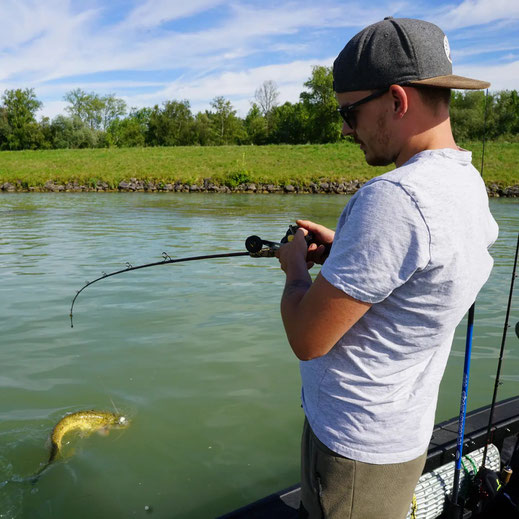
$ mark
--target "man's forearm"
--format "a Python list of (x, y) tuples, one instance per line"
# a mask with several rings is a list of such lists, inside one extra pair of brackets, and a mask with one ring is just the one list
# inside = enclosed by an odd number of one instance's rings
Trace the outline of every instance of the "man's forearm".
[(294, 348), (301, 323), (300, 317), (298, 309), (300, 303), (312, 284), (312, 280), (308, 271), (305, 266), (288, 271), (285, 287), (281, 299), (281, 314), (288, 340), (295, 354), (300, 358), (300, 353)]

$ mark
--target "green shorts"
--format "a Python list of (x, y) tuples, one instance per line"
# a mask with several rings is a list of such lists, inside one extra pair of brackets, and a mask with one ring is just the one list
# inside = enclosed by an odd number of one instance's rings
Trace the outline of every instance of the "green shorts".
[(425, 465), (427, 453), (409, 462), (383, 465), (364, 463), (343, 457), (329, 449), (316, 437), (305, 418), (301, 448), (301, 500), (300, 517), (314, 519), (405, 519), (410, 507), (414, 490)]

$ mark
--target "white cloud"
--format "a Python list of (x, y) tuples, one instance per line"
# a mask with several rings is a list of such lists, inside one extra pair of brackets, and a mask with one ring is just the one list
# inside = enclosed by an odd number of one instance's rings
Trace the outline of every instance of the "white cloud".
[[(129, 106), (151, 106), (169, 99), (190, 99), (194, 112), (208, 108), (211, 99), (218, 95), (226, 96), (243, 116), (248, 110), (256, 88), (269, 79), (277, 81), (281, 101), (297, 101), (305, 80), (310, 76), (312, 65), (333, 63), (329, 55), (337, 52), (357, 30), (388, 15), (406, 15), (434, 20), (454, 39), (455, 73), (491, 80), (494, 88), (519, 88), (519, 77), (516, 62), (504, 65), (503, 60), (516, 60), (517, 38), (501, 39), (501, 33), (513, 34), (519, 18), (519, 0), (452, 0), (453, 6), (439, 8), (430, 0), (419, 3), (402, 0), (379, 0), (374, 3), (344, 2), (328, 0), (318, 4), (313, 0), (277, 2), (265, 0), (192, 0), (185, 2), (170, 0), (137, 0), (115, 3), (121, 6), (114, 22), (112, 3), (107, 7), (89, 8), (84, 5), (102, 6), (101, 0), (74, 2), (70, 0), (0, 0), (0, 16), (6, 21), (0, 33), (0, 89), (33, 87), (45, 103), (44, 112), (53, 114), (58, 110), (64, 93), (74, 88), (101, 93), (113, 92), (126, 100)], [(473, 62), (488, 52), (495, 52), (494, 63), (502, 63), (491, 67), (462, 67), (457, 64), (470, 55)], [(204, 31), (183, 21), (200, 15)], [(219, 8), (217, 17), (211, 18), (212, 7)], [(175, 32), (167, 22), (175, 21)], [(118, 76), (135, 80), (116, 80)]]
[(518, 82), (519, 74), (519, 60), (510, 63), (501, 65), (483, 66), (474, 65), (472, 66), (461, 66), (456, 68), (455, 73), (461, 75), (490, 82), (491, 84), (491, 90), (518, 90), (519, 88)]
[(276, 83), (279, 93), (279, 100), (280, 104), (288, 101), (297, 102), (300, 94), (304, 89), (303, 84), (311, 75), (312, 67), (316, 65), (330, 66), (332, 58), (321, 60), (296, 61), (291, 63), (258, 67), (238, 72), (224, 72), (211, 74), (193, 79), (180, 79), (173, 82), (163, 89), (152, 93), (132, 96), (122, 96), (129, 106), (144, 107), (162, 103), (167, 100), (189, 100), (193, 113), (210, 109), (210, 101), (218, 96), (222, 96), (230, 100), (240, 116), (245, 116), (250, 108), (256, 90), (264, 81), (272, 80)]
[[(351, 6), (347, 9), (332, 6), (327, 8), (313, 5), (283, 4), (268, 8), (231, 4), (229, 16), (220, 24), (204, 30), (192, 32), (142, 31), (142, 26), (150, 27), (180, 16), (194, 13), (217, 4), (217, 0), (195, 0), (185, 6), (163, 0), (149, 0), (135, 9), (126, 19), (114, 26), (100, 24), (101, 10), (91, 10), (75, 15), (71, 13), (67, 0), (51, 0), (51, 4), (43, 9), (31, 0), (16, 9), (13, 0), (8, 0), (12, 8), (9, 17), (20, 21), (16, 31), (28, 34), (23, 46), (14, 53), (6, 52), (3, 57), (0, 80), (23, 74), (45, 81), (76, 75), (122, 70), (144, 70), (185, 68), (190, 70), (224, 67), (241, 58), (274, 49), (273, 43), (283, 46), (275, 37), (298, 34), (302, 30), (362, 25), (373, 20), (376, 10)], [(299, 46), (291, 44), (291, 50), (296, 52)], [(290, 49), (290, 44), (285, 46), (285, 52)], [(25, 25), (35, 23), (27, 30)], [(40, 23), (31, 22), (35, 17)]]
[(483, 24), (488, 24), (501, 19), (509, 20), (519, 18), (519, 2), (515, 0), (464, 0), (461, 4), (453, 8), (451, 6), (438, 16), (437, 23), (444, 30), (460, 28)]
[(491, 53), (500, 53), (514, 50), (519, 49), (519, 41), (514, 44), (507, 44), (483, 45), (473, 46), (458, 50), (452, 50), (453, 56), (456, 62), (458, 58), (464, 58), (470, 56), (486, 54)]
[(193, 15), (221, 4), (223, 0), (191, 0), (188, 2), (183, 2), (167, 0), (147, 0), (141, 5), (135, 8), (123, 23), (129, 27), (149, 28), (160, 25), (165, 22)]
[[(96, 11), (91, 10), (75, 15), (67, 10), (68, 2), (64, 0), (52, 0), (49, 5), (36, 2), (17, 5), (12, 2), (1, 4), (0, 16), (13, 20), (13, 25), (3, 24), (9, 27), (7, 33), (1, 32), (0, 51), (1, 58), (0, 79), (12, 78), (23, 75), (29, 79), (41, 76), (41, 74), (59, 68), (64, 62), (72, 61), (82, 55), (82, 50), (89, 47), (88, 28), (95, 18)], [(10, 30), (15, 33), (12, 42), (9, 34)]]

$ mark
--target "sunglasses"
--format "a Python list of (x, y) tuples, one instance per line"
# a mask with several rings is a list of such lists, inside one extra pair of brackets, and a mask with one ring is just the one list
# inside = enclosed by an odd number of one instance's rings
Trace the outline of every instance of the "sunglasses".
[(385, 87), (385, 89), (377, 91), (362, 99), (356, 102), (349, 105), (343, 106), (337, 109), (337, 110), (346, 124), (353, 130), (356, 126), (356, 122), (354, 112), (359, 106), (379, 97), (386, 93), (390, 89)]

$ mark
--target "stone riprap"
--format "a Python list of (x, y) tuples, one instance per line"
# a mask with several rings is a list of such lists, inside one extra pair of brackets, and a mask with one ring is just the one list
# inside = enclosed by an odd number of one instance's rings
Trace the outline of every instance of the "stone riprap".
[[(203, 183), (193, 184), (178, 182), (171, 183), (140, 180), (136, 178), (120, 181), (117, 187), (110, 186), (107, 182), (100, 182), (90, 185), (81, 184), (77, 182), (62, 183), (49, 181), (42, 186), (29, 186), (21, 181), (13, 182), (4, 182), (0, 187), (0, 192), (167, 192), (204, 193), (251, 193), (322, 194), (354, 194), (364, 183), (357, 180), (341, 182), (322, 181), (305, 185), (290, 184), (282, 185), (255, 183), (245, 183), (232, 186), (215, 184), (211, 179), (204, 179)], [(505, 187), (493, 183), (486, 186), (489, 197), (519, 197), (519, 184)]]

